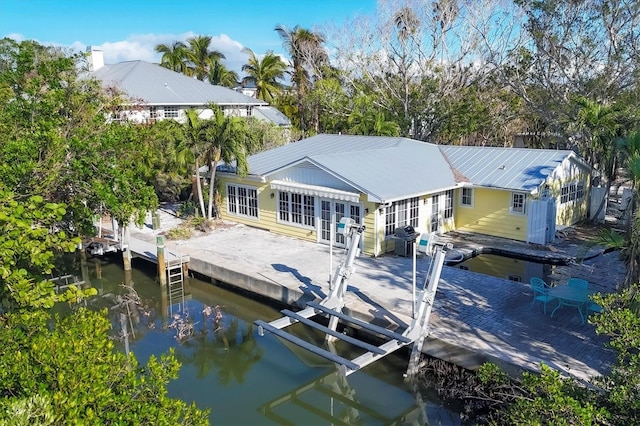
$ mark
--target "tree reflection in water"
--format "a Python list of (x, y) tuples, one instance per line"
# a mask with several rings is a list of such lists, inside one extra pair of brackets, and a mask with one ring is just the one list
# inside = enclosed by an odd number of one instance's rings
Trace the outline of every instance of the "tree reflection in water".
[(198, 322), (189, 314), (189, 310), (185, 309), (183, 314), (174, 315), (170, 328), (175, 328), (177, 332), (176, 339), (180, 345), (175, 350), (176, 355), (181, 364), (193, 365), (196, 369), (198, 379), (208, 376), (214, 369), (221, 385), (228, 385), (234, 380), (239, 383), (243, 383), (246, 375), (251, 369), (263, 356), (263, 350), (256, 342), (254, 332), (254, 325), (243, 322), (231, 315), (225, 315), (221, 306), (204, 306), (201, 311), (202, 319)]

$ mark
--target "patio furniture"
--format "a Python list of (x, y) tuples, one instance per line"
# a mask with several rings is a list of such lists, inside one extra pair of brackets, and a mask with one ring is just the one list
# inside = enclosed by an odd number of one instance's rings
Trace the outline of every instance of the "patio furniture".
[(567, 282), (567, 286), (578, 288), (587, 289), (589, 288), (589, 284), (587, 280), (582, 279), (578, 278), (570, 278)]
[(536, 301), (543, 303), (544, 307), (544, 313), (546, 316), (546, 307), (548, 302), (555, 300), (555, 297), (549, 294), (550, 288), (546, 282), (540, 278), (536, 277), (532, 277), (530, 281), (530, 285), (533, 291), (533, 299), (530, 306), (530, 309)]
[[(576, 307), (580, 315), (581, 322), (585, 323), (588, 312), (590, 302), (589, 295), (594, 292), (588, 289), (588, 281), (585, 287), (583, 282), (573, 281), (571, 285), (569, 284), (555, 287), (549, 290), (549, 295), (558, 300), (558, 304), (551, 313), (552, 318), (556, 311), (562, 307)], [(585, 280), (579, 280), (585, 282)]]

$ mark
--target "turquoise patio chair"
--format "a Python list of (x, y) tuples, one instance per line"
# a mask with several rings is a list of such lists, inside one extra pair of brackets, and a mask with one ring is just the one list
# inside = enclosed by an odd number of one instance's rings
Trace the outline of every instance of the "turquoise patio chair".
[(545, 281), (540, 278), (536, 277), (532, 277), (530, 281), (530, 285), (533, 291), (533, 299), (531, 303), (530, 308), (537, 302), (543, 303), (544, 309), (544, 313), (546, 316), (547, 312), (546, 308), (547, 303), (554, 301), (556, 298), (548, 294), (549, 286)]

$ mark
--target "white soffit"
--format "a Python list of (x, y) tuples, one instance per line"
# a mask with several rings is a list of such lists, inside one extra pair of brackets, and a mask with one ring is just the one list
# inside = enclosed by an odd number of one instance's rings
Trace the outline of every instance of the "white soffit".
[(310, 185), (293, 182), (275, 180), (270, 183), (271, 189), (301, 194), (305, 195), (316, 196), (325, 198), (341, 200), (355, 203), (359, 202), (360, 194), (356, 193), (319, 186), (314, 185)]

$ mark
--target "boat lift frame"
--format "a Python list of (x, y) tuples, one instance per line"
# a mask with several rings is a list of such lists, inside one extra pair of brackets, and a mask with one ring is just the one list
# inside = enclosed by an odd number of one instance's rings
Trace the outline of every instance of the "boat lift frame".
[[(339, 221), (337, 232), (345, 236), (347, 247), (345, 259), (336, 269), (330, 283), (330, 294), (320, 302), (308, 302), (307, 307), (298, 312), (285, 309), (281, 311), (285, 316), (279, 319), (269, 322), (258, 320), (254, 322), (258, 327), (259, 335), (263, 336), (265, 330), (273, 334), (335, 363), (340, 371), (347, 376), (393, 352), (412, 343), (413, 345), (407, 377), (415, 376), (419, 356), (425, 339), (428, 335), (429, 320), (446, 253), (453, 246), (429, 242), (431, 259), (423, 287), (418, 296), (417, 304), (412, 311), (413, 318), (409, 326), (401, 333), (354, 318), (342, 312), (345, 304), (344, 298), (348, 281), (354, 269), (354, 262), (360, 251), (359, 246), (365, 227), (348, 218), (343, 218)], [(296, 323), (301, 323), (325, 333), (329, 349), (327, 350), (294, 336), (283, 329)], [(375, 335), (389, 339), (384, 343), (377, 346), (336, 331), (340, 320)], [(367, 351), (351, 361), (337, 354), (332, 344), (337, 338)], [(316, 315), (329, 316), (328, 327), (310, 319)]]

